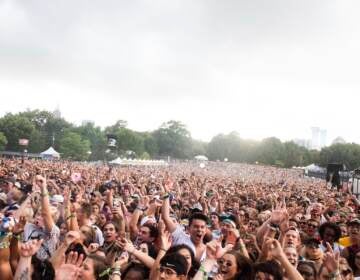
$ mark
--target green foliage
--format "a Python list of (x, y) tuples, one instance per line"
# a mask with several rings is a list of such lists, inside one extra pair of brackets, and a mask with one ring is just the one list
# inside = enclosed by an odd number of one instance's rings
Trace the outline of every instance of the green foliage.
[(90, 141), (86, 139), (82, 139), (80, 134), (78, 134), (74, 132), (66, 131), (60, 142), (59, 152), (60, 151), (62, 157), (64, 158), (81, 161), (82, 160), (86, 160), (89, 156), (88, 152), (90, 151)]
[(319, 161), (322, 166), (326, 166), (326, 164), (330, 162), (337, 163), (343, 163), (350, 169), (354, 169), (360, 167), (360, 145), (353, 143), (347, 143), (345, 144), (335, 144), (331, 146), (322, 149), (319, 157)]
[(153, 133), (155, 139), (159, 148), (159, 154), (162, 156), (169, 156), (182, 159), (189, 158), (192, 156), (191, 145), (191, 136), (185, 125), (180, 122), (172, 120), (163, 124), (160, 128)]
[(6, 150), (20, 151), (23, 149), (18, 143), (19, 139), (23, 138), (30, 139), (36, 128), (31, 122), (30, 120), (25, 117), (18, 115), (20, 114), (14, 115), (8, 112), (4, 117), (0, 119), (0, 130), (6, 137), (7, 141)]
[(89, 149), (91, 153), (89, 157), (89, 160), (96, 160), (100, 159), (101, 160), (105, 158), (105, 152), (107, 148), (107, 144), (106, 137), (100, 127), (96, 127), (93, 123), (87, 123), (85, 124), (80, 126), (73, 129), (74, 133), (75, 132), (82, 136), (80, 137), (83, 139), (87, 139), (90, 143), (90, 149)]
[[(28, 152), (40, 152), (52, 146), (61, 152), (63, 157), (78, 160), (96, 160), (113, 159), (119, 156), (127, 156), (128, 151), (134, 152), (136, 157), (147, 159), (157, 157), (170, 157), (182, 159), (190, 159), (197, 155), (205, 155), (211, 160), (222, 160), (226, 158), (233, 162), (259, 163), (284, 167), (305, 166), (311, 163), (316, 163), (325, 166), (329, 162), (345, 163), (349, 169), (360, 167), (360, 145), (354, 144), (335, 144), (320, 151), (306, 149), (297, 145), (293, 142), (282, 142), (274, 137), (267, 138), (261, 141), (257, 141), (242, 139), (236, 131), (228, 134), (218, 134), (208, 143), (193, 139), (184, 124), (174, 120), (163, 123), (157, 130), (150, 132), (139, 132), (129, 129), (125, 120), (118, 120), (114, 124), (103, 129), (90, 122), (80, 126), (74, 125), (48, 111), (30, 110), (15, 114), (7, 114), (0, 119), (0, 150), (5, 149), (13, 151), (22, 151), (23, 147), (18, 146), (18, 139), (23, 138), (29, 139)], [(116, 148), (107, 153), (107, 134), (114, 134), (117, 140)]]
[(5, 133), (0, 132), (0, 151), (4, 150), (7, 144), (7, 139), (5, 135), (3, 134)]

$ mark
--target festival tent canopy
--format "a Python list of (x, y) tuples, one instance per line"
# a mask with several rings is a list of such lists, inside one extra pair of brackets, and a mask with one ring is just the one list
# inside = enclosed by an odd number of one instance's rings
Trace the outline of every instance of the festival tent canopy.
[(194, 157), (196, 160), (203, 161), (208, 161), (208, 158), (206, 156), (202, 155), (198, 155)]
[(117, 158), (110, 162), (112, 164), (119, 165), (123, 162), (119, 156), (118, 158)]
[(52, 147), (50, 147), (45, 151), (39, 154), (43, 157), (48, 158), (60, 158), (60, 154)]

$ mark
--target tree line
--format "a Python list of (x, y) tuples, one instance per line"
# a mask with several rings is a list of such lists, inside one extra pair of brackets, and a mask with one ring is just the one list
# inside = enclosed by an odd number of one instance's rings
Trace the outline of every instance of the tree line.
[[(48, 111), (28, 110), (17, 114), (8, 113), (0, 119), (0, 150), (23, 151), (24, 147), (20, 146), (18, 140), (22, 138), (29, 139), (28, 152), (35, 153), (41, 152), (52, 146), (61, 153), (63, 158), (75, 160), (109, 160), (117, 156), (128, 157), (135, 157), (144, 159), (166, 157), (181, 159), (191, 159), (196, 155), (205, 155), (211, 160), (222, 160), (226, 158), (232, 162), (257, 163), (282, 167), (303, 166), (314, 163), (324, 166), (329, 162), (343, 162), (350, 170), (360, 166), (360, 145), (353, 143), (337, 144), (324, 148), (320, 151), (307, 149), (298, 145), (291, 141), (281, 142), (278, 138), (272, 137), (266, 138), (261, 141), (250, 140), (241, 138), (235, 131), (228, 134), (219, 134), (213, 137), (210, 142), (206, 142), (193, 139), (186, 126), (181, 122), (172, 120), (164, 123), (154, 131), (142, 132), (129, 129), (125, 120), (118, 120), (114, 124), (103, 129), (90, 121), (78, 126)], [(107, 135), (112, 135), (117, 139), (116, 147), (108, 148)]]

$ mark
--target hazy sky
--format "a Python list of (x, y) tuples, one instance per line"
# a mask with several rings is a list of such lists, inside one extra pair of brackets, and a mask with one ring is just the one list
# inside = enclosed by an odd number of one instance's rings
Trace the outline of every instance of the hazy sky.
[(58, 105), (66, 120), (80, 124), (82, 120), (92, 120), (101, 127), (112, 124), (119, 119), (127, 120), (130, 128), (138, 130), (153, 130), (166, 120), (175, 119), (185, 123), (195, 138), (209, 140), (216, 134), (238, 131), (241, 137), (259, 139), (269, 136), (276, 136), (284, 140), (295, 138), (310, 138), (310, 126), (319, 126), (328, 130), (328, 142), (340, 134), (348, 141), (360, 142), (360, 131), (358, 127), (360, 99), (360, 19), (358, 15), (360, 1), (273, 0), (221, 1), (175, 0), (115, 1), (67, 0), (40, 1), (30, 0), (0, 0), (0, 115), (32, 108), (54, 110)]

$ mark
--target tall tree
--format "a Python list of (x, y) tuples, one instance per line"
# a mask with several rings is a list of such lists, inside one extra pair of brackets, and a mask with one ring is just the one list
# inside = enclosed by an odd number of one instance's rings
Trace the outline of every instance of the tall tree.
[(0, 151), (4, 150), (7, 144), (7, 139), (5, 135), (3, 134), (5, 133), (0, 132)]
[(90, 142), (91, 141), (82, 139), (80, 134), (74, 132), (68, 131), (67, 131), (61, 139), (60, 141), (60, 145), (59, 150), (62, 155), (62, 157), (74, 160), (79, 160), (79, 161), (88, 159), (89, 155), (90, 147)]
[(177, 158), (190, 158), (192, 153), (191, 152), (191, 136), (189, 132), (184, 124), (178, 121), (173, 121), (173, 120), (162, 124), (160, 128), (156, 130), (153, 134), (159, 148), (159, 154), (162, 156), (171, 156)]
[(19, 144), (19, 139), (23, 138), (30, 139), (36, 128), (27, 118), (19, 115), (14, 115), (8, 112), (4, 117), (0, 119), (0, 130), (6, 137), (8, 142), (6, 146), (6, 149), (14, 151), (20, 151), (23, 149)]

